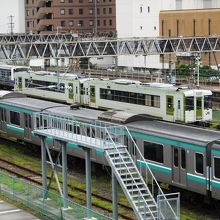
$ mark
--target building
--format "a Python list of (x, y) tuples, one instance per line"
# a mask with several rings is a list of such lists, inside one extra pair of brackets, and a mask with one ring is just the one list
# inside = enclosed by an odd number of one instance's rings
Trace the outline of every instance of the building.
[[(160, 36), (168, 37), (169, 36), (173, 37), (180, 36), (201, 36), (220, 35), (220, 30), (219, 26), (220, 22), (220, 8), (212, 8), (214, 9), (208, 8), (210, 9), (188, 10), (184, 10), (162, 11), (160, 13)], [(201, 55), (203, 65), (217, 66), (220, 62), (220, 57), (219, 53), (205, 53)], [(172, 58), (178, 62), (182, 61), (183, 57), (176, 57), (172, 56)], [(188, 60), (189, 63), (191, 61), (189, 60), (194, 58), (190, 56), (184, 58), (184, 60)]]
[[(0, 14), (0, 33), (11, 33), (11, 31), (15, 33), (24, 33), (25, 31), (25, 19), (24, 4), (24, 0), (9, 0), (5, 1), (1, 1)], [(11, 25), (9, 24), (12, 23)], [(12, 26), (12, 30), (11, 28)]]
[[(172, 10), (200, 9), (209, 8), (215, 8), (220, 7), (220, 0), (155, 0), (147, 0), (149, 1), (141, 0), (116, 0), (116, 26), (118, 37), (122, 38), (127, 37), (157, 37), (161, 34), (160, 31), (160, 26), (161, 24), (159, 16), (161, 11), (169, 11), (166, 13), (172, 13), (171, 9)], [(126, 67), (127, 66), (137, 68), (144, 68), (142, 67), (157, 69), (168, 68), (168, 59), (165, 59), (165, 64), (161, 63), (160, 56), (142, 56), (136, 57), (128, 56), (120, 56), (118, 59), (118, 65)], [(203, 35), (202, 31), (201, 33), (197, 32), (198, 35)], [(185, 34), (180, 34), (183, 36)]]
[(114, 34), (116, 29), (115, 8), (115, 0), (25, 0), (25, 8), (26, 32), (41, 33), (52, 33), (61, 32), (66, 33), (70, 32), (73, 33), (102, 34), (109, 33)]

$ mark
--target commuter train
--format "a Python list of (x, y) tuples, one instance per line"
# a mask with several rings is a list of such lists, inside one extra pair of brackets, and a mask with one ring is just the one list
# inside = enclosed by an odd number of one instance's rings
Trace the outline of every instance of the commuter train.
[[(76, 118), (76, 119), (90, 124), (96, 121), (114, 121), (114, 123), (123, 123), (127, 126), (144, 157), (158, 180), (190, 191), (199, 193), (205, 196), (210, 196), (215, 199), (220, 199), (220, 132), (208, 129), (204, 129), (152, 119), (144, 115), (140, 115), (118, 111), (106, 111), (84, 108), (74, 108), (65, 104), (25, 97), (20, 94), (4, 91), (0, 93), (0, 132), (10, 137), (14, 137), (27, 143), (40, 145), (40, 141), (33, 131), (34, 124), (33, 115), (36, 112), (41, 112), (48, 113)], [(68, 153), (77, 157), (84, 158), (84, 154), (80, 146), (73, 143), (67, 143)], [(92, 160), (97, 163), (104, 164), (108, 164), (102, 152), (95, 150), (91, 154)], [(59, 149), (59, 143), (51, 137), (47, 137), (48, 146), (53, 149)], [(74, 133), (80, 134), (86, 131), (78, 125), (78, 128), (71, 131)], [(127, 143), (128, 147), (132, 143)], [(134, 157), (138, 157), (134, 152)]]
[(15, 90), (30, 96), (43, 98), (67, 103), (71, 104), (76, 103), (94, 108), (103, 109), (107, 109), (124, 110), (133, 113), (150, 115), (163, 120), (175, 122), (193, 123), (197, 121), (208, 122), (212, 121), (212, 113), (211, 98), (212, 92), (209, 90), (195, 89), (191, 89), (187, 87), (176, 87), (170, 84), (158, 83), (143, 83), (136, 81), (121, 79), (111, 80), (107, 79), (87, 78), (81, 78), (73, 74), (60, 74), (58, 78), (57, 73), (45, 72), (20, 72), (15, 74)]
[(14, 88), (14, 84), (15, 80), (14, 78), (16, 73), (19, 72), (26, 72), (31, 71), (31, 69), (30, 67), (22, 66), (18, 66), (4, 65), (0, 65), (0, 84), (1, 88), (5, 88), (10, 89)]

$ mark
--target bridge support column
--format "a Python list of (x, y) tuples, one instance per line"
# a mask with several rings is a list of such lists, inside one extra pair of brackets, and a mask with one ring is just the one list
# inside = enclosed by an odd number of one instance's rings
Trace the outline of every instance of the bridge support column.
[(42, 136), (40, 137), (41, 141), (41, 159), (42, 175), (42, 195), (43, 199), (46, 199), (47, 193), (47, 172), (46, 155), (46, 138)]
[(63, 207), (66, 208), (68, 207), (68, 193), (67, 176), (67, 149), (66, 142), (62, 142), (62, 141), (60, 142), (62, 149), (62, 170), (63, 186)]
[(85, 161), (86, 165), (85, 163), (86, 171), (86, 194), (87, 208), (90, 209), (91, 209), (91, 182), (91, 157), (90, 159), (91, 153), (89, 148), (85, 148)]
[(113, 171), (113, 168), (112, 171), (112, 204), (113, 216), (113, 220), (118, 220), (118, 205), (117, 190), (117, 180), (115, 175)]

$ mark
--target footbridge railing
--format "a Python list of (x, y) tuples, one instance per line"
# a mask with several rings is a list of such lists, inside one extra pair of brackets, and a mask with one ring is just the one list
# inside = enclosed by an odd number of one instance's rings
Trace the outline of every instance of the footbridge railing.
[[(66, 117), (56, 114), (38, 112), (34, 114), (34, 132), (39, 133), (44, 133), (44, 135), (56, 138), (62, 138), (64, 141), (73, 143), (93, 149), (103, 150), (108, 157), (112, 167), (118, 175), (118, 180), (122, 182), (126, 192), (132, 192), (130, 196), (133, 200), (128, 200), (133, 202), (132, 207), (139, 206), (140, 209), (140, 203), (145, 198), (144, 204), (149, 198), (149, 194), (145, 192), (150, 191), (151, 201), (152, 203), (152, 198), (156, 201), (157, 207), (157, 216), (152, 218), (141, 217), (137, 219), (163, 219), (176, 220), (180, 219), (179, 199), (179, 194), (164, 194), (151, 169), (150, 166), (142, 154), (140, 150), (127, 127), (122, 125), (99, 121), (90, 121), (78, 120), (72, 117)], [(145, 179), (144, 193), (141, 187), (143, 186), (143, 178), (138, 176), (141, 174)], [(136, 191), (143, 194), (141, 195), (133, 194)], [(124, 177), (126, 175), (132, 178)], [(131, 170), (135, 171), (132, 174)], [(137, 196), (136, 200), (133, 199)], [(132, 191), (129, 187), (132, 187)]]

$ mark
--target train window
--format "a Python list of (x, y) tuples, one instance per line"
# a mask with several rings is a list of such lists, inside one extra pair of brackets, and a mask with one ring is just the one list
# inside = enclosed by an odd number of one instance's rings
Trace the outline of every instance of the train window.
[(211, 96), (204, 96), (204, 108), (207, 109), (211, 109), (212, 107), (212, 105)]
[(215, 178), (216, 178), (220, 179), (220, 158), (216, 158), (215, 156), (214, 161), (214, 174)]
[(181, 105), (180, 104), (180, 100), (178, 100), (178, 109), (180, 109)]
[(203, 164), (203, 156), (204, 158), (203, 154), (199, 153), (195, 153), (196, 171), (197, 173), (202, 174), (204, 173)]
[(0, 120), (3, 121), (4, 121), (4, 119), (3, 108), (0, 108)]
[(173, 163), (174, 161), (174, 166), (177, 167), (179, 166), (179, 162), (178, 149), (176, 148), (174, 148), (174, 153), (173, 151), (174, 155), (174, 160)]
[(197, 98), (196, 101), (196, 103), (197, 109), (201, 109), (202, 107), (202, 99), (201, 98)]
[(155, 143), (144, 141), (144, 155), (145, 159), (151, 160), (156, 162), (163, 163), (164, 158), (163, 157), (163, 145)]
[(18, 112), (10, 111), (10, 123), (20, 126), (20, 113)]
[(186, 169), (186, 152), (183, 148), (181, 151), (181, 165), (182, 169)]
[(194, 97), (186, 97), (186, 111), (194, 110)]

